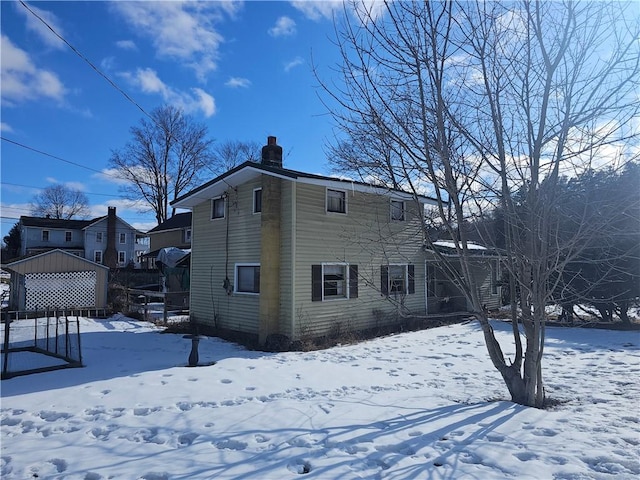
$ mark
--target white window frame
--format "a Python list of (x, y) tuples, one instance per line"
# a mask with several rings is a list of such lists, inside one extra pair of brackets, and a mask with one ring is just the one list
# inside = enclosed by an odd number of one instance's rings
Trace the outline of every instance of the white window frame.
[(103, 239), (103, 232), (96, 232), (96, 243), (102, 243)]
[[(224, 219), (226, 216), (226, 199), (223, 195), (219, 197), (213, 198), (211, 200), (211, 220), (215, 220)], [(215, 210), (215, 206), (217, 201), (222, 201), (222, 216), (214, 216)]]
[[(402, 222), (406, 220), (406, 202), (402, 200), (396, 199), (390, 199), (390, 217), (391, 221), (398, 222)], [(400, 210), (401, 214), (401, 218), (395, 218), (394, 213), (398, 210), (396, 205), (402, 205)]]
[(247, 295), (251, 295), (256, 296), (260, 294), (260, 286), (258, 283), (257, 289), (258, 287), (258, 292), (239, 290), (239, 268), (248, 267), (256, 267), (260, 268), (260, 263), (236, 263), (234, 266), (234, 294)]
[[(127, 261), (126, 256), (126, 251), (118, 251), (118, 264), (121, 265), (126, 265)], [(122, 261), (121, 259), (121, 255), (123, 259)]]
[(50, 240), (50, 231), (46, 229), (43, 229), (41, 232), (41, 238), (43, 242), (49, 242)]
[[(252, 201), (253, 205), (252, 206), (252, 210), (253, 214), (258, 214), (262, 212), (262, 189), (261, 187), (259, 188), (255, 188), (253, 191)], [(256, 210), (256, 200), (258, 192), (260, 192), (260, 210)]]
[[(348, 196), (346, 190), (331, 188), (327, 187), (325, 195), (325, 209), (326, 213), (331, 214), (342, 215), (346, 215), (348, 211), (348, 204), (347, 200)], [(344, 211), (329, 210), (329, 201), (330, 193), (328, 192), (337, 192), (343, 194), (344, 207)]]
[(93, 259), (95, 263), (103, 264), (103, 254), (102, 250), (95, 250), (94, 253), (94, 257)]
[[(387, 273), (388, 277), (388, 284), (387, 286), (389, 295), (408, 295), (409, 289), (408, 264), (389, 264)], [(394, 291), (392, 288), (392, 268), (397, 268), (402, 267), (404, 272), (403, 287), (403, 291)]]
[(126, 244), (126, 233), (119, 233), (119, 244)]
[[(328, 262), (326, 263), (322, 263), (322, 301), (333, 301), (348, 300), (350, 297), (350, 277), (349, 279), (350, 272), (349, 263), (341, 262)], [(327, 296), (325, 292), (325, 268), (333, 266), (339, 266), (343, 267), (344, 271), (344, 283), (343, 287), (345, 292), (344, 295), (333, 295)]]

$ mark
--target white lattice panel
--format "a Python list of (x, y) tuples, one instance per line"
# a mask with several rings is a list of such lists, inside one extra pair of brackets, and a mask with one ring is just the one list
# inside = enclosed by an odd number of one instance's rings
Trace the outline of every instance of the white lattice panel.
[(81, 272), (49, 273), (34, 273), (25, 275), (26, 303), (26, 310), (43, 309), (47, 307), (55, 307), (62, 308), (95, 306), (96, 271), (83, 271)]

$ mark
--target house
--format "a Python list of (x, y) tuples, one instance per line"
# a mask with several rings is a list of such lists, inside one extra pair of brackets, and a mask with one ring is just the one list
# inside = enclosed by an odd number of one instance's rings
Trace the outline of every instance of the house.
[(399, 316), (424, 315), (427, 311), (425, 252), (423, 246), (422, 212), (425, 205), (435, 203), (431, 198), (360, 182), (306, 173), (283, 168), (281, 148), (274, 137), (269, 137), (260, 163), (246, 162), (176, 199), (171, 206), (192, 210), (190, 311), (192, 322), (222, 332), (229, 332), (264, 345), (271, 335), (285, 336), (292, 340), (307, 336), (315, 337), (339, 330), (362, 330), (385, 326), (397, 322)]
[(107, 303), (107, 292), (109, 268), (94, 262), (67, 250), (53, 249), (30, 256), (17, 259), (1, 267), (11, 273), (11, 288), (8, 308), (12, 310), (41, 310), (49, 308), (105, 308)]
[(149, 252), (144, 254), (144, 268), (155, 268), (155, 262), (160, 251), (165, 248), (175, 248), (183, 250), (187, 250), (191, 248), (191, 226), (192, 212), (177, 213), (162, 223), (147, 232), (149, 239)]
[(115, 207), (109, 207), (107, 215), (89, 220), (70, 220), (23, 216), (19, 219), (19, 225), (21, 236), (20, 256), (29, 256), (53, 250), (59, 249), (97, 263), (113, 268), (127, 266), (131, 264), (139, 266), (139, 258), (148, 248), (145, 235), (117, 216)]

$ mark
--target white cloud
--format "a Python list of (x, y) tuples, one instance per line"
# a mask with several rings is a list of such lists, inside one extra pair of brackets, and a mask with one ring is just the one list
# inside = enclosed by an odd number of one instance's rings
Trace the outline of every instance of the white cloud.
[[(28, 30), (34, 33), (39, 37), (41, 41), (51, 48), (60, 49), (66, 48), (64, 42), (59, 38), (41, 21), (24, 7), (16, 2), (15, 7), (18, 12), (23, 15), (26, 21), (26, 26)], [(41, 18), (57, 32), (60, 36), (65, 37), (65, 33), (58, 19), (53, 13), (36, 7), (32, 4), (28, 4), (29, 9)]]
[(296, 32), (296, 22), (289, 17), (285, 16), (280, 16), (277, 20), (275, 25), (268, 30), (268, 34), (274, 37), (289, 36), (293, 36)]
[(135, 43), (131, 40), (120, 40), (115, 42), (116, 46), (121, 49), (126, 50), (137, 50), (137, 47)]
[(225, 2), (114, 2), (110, 4), (138, 34), (151, 40), (159, 58), (165, 58), (182, 61), (184, 65), (194, 69), (199, 80), (204, 81), (209, 73), (217, 68), (216, 62), (220, 46), (224, 40), (221, 34), (215, 29), (214, 24), (222, 20), (224, 13), (232, 15), (238, 7)]
[(13, 128), (7, 123), (3, 122), (0, 122), (0, 131), (9, 133), (14, 132)]
[(208, 118), (216, 113), (215, 98), (200, 88), (191, 88), (191, 93), (186, 92), (174, 89), (166, 84), (158, 77), (157, 72), (149, 68), (144, 69), (138, 69), (135, 73), (125, 72), (119, 74), (143, 92), (149, 94), (157, 94), (161, 96), (164, 102), (183, 109), (185, 113), (191, 113), (199, 111)]
[(100, 66), (102, 70), (107, 71), (113, 71), (116, 64), (116, 60), (115, 57), (111, 56), (110, 56), (103, 58), (100, 63)]
[(296, 58), (284, 64), (284, 72), (288, 72), (294, 68), (303, 64), (304, 64), (304, 60), (300, 57), (296, 57)]
[(343, 0), (324, 0), (320, 1), (304, 0), (299, 0), (297, 1), (292, 1), (291, 4), (308, 18), (312, 20), (332, 19), (335, 12), (344, 9), (344, 4)]
[(67, 92), (64, 86), (55, 73), (47, 70), (37, 68), (33, 63), (27, 52), (15, 46), (7, 36), (1, 35), (1, 45), (2, 57), (0, 79), (2, 85), (1, 94), (3, 104), (12, 106), (22, 102), (44, 98), (62, 101)]
[(237, 77), (231, 77), (225, 84), (225, 86), (232, 88), (247, 88), (251, 86), (251, 81), (245, 78)]

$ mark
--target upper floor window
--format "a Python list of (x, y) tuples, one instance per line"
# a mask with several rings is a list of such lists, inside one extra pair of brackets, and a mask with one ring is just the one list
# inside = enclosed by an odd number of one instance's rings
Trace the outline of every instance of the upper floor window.
[(346, 213), (346, 191), (327, 189), (326, 197), (326, 208), (327, 212), (340, 213)]
[(49, 241), (49, 236), (50, 232), (47, 230), (42, 230), (42, 241), (47, 242)]
[(225, 218), (225, 201), (224, 197), (219, 197), (221, 198), (212, 199), (212, 211), (211, 218), (214, 219)]
[(400, 200), (391, 200), (391, 220), (398, 221), (405, 221), (405, 202)]
[(236, 264), (235, 269), (235, 292), (240, 293), (251, 293), (256, 294), (260, 292), (260, 264)]
[(119, 236), (119, 243), (121, 244), (125, 244), (126, 242), (126, 233), (120, 233)]
[(184, 230), (184, 242), (187, 243), (191, 243), (191, 235), (192, 233), (191, 228), (187, 228), (189, 229)]
[(97, 243), (101, 243), (103, 240), (103, 232), (96, 232), (96, 241)]
[(262, 210), (262, 190), (263, 189), (259, 188), (253, 191), (253, 213), (260, 213)]
[(358, 266), (345, 263), (324, 263), (326, 264), (312, 265), (312, 301), (321, 301), (335, 299), (358, 298)]
[(385, 265), (381, 266), (381, 292), (385, 295), (403, 295), (415, 293), (415, 272), (414, 265), (399, 264), (393, 265)]
[(72, 240), (72, 232), (70, 231), (66, 231), (65, 234), (65, 242), (71, 242)]

